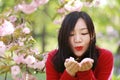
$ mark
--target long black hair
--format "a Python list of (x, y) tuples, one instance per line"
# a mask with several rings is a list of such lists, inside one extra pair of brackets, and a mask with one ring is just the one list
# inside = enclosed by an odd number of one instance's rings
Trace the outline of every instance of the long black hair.
[(58, 36), (58, 50), (56, 54), (54, 56), (52, 60), (53, 64), (55, 68), (58, 72), (63, 72), (65, 68), (64, 63), (66, 58), (69, 58), (71, 56), (75, 58), (76, 58), (70, 47), (70, 44), (68, 40), (69, 40), (70, 32), (73, 31), (74, 28), (76, 23), (77, 23), (78, 19), (82, 18), (85, 22), (87, 26), (88, 31), (90, 36), (90, 44), (88, 48), (84, 54), (85, 55), (81, 57), (82, 59), (77, 62), (79, 62), (84, 58), (86, 57), (94, 59), (94, 63), (92, 69), (93, 71), (96, 65), (99, 54), (95, 44), (96, 42), (96, 37), (94, 27), (94, 25), (91, 18), (87, 13), (83, 11), (79, 12), (77, 11), (73, 11), (75, 12), (72, 12), (67, 15), (66, 16), (63, 21), (60, 28)]

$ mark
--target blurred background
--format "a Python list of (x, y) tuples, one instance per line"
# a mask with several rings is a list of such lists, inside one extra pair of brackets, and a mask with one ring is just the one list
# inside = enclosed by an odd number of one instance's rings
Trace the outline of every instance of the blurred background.
[[(81, 9), (82, 11), (86, 11), (91, 17), (93, 20), (95, 26), (97, 39), (97, 45), (104, 48), (108, 49), (113, 52), (114, 58), (114, 71), (113, 80), (120, 80), (120, 42), (120, 0), (97, 0), (99, 1), (98, 4), (95, 5), (91, 7), (91, 5), (87, 6), (88, 7), (83, 6)], [(30, 14), (25, 14), (22, 12), (19, 13), (19, 18), (20, 16), (22, 17), (27, 21), (26, 25), (31, 29), (33, 38), (35, 39), (37, 44), (34, 46), (37, 46), (40, 52), (42, 53), (50, 51), (56, 48), (57, 48), (57, 39), (58, 31), (60, 27), (60, 20), (62, 16), (65, 13), (59, 13), (58, 11), (64, 4), (58, 0), (49, 0), (49, 2), (43, 5), (38, 7), (37, 10)], [(0, 18), (2, 17), (3, 13), (13, 8), (14, 8), (14, 6), (23, 1), (29, 3), (33, 0), (0, 0)], [(81, 0), (83, 1), (87, 1), (87, 0)], [(93, 0), (89, 0), (88, 1), (92, 1)], [(0, 77), (2, 77), (1, 75)]]

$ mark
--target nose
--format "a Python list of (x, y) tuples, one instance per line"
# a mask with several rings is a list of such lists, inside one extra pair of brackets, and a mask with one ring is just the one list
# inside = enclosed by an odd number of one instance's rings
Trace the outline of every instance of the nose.
[(74, 40), (76, 43), (82, 42), (82, 37), (79, 35), (75, 35)]

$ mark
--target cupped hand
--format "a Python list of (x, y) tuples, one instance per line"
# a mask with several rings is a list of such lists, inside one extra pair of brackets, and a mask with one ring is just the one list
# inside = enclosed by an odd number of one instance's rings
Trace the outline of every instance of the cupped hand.
[(94, 60), (90, 58), (84, 58), (79, 64), (79, 71), (85, 71), (90, 70), (93, 66)]
[(79, 69), (79, 63), (78, 62), (74, 60), (75, 59), (71, 57), (67, 59), (66, 59), (64, 64), (67, 72), (72, 76), (75, 76), (76, 74), (77, 71), (78, 73)]

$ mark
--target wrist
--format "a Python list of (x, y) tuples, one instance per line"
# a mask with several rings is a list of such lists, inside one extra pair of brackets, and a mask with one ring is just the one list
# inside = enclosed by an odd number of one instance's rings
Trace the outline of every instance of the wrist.
[(67, 73), (74, 77), (75, 77), (76, 73), (75, 72), (71, 72), (71, 71), (66, 69)]

